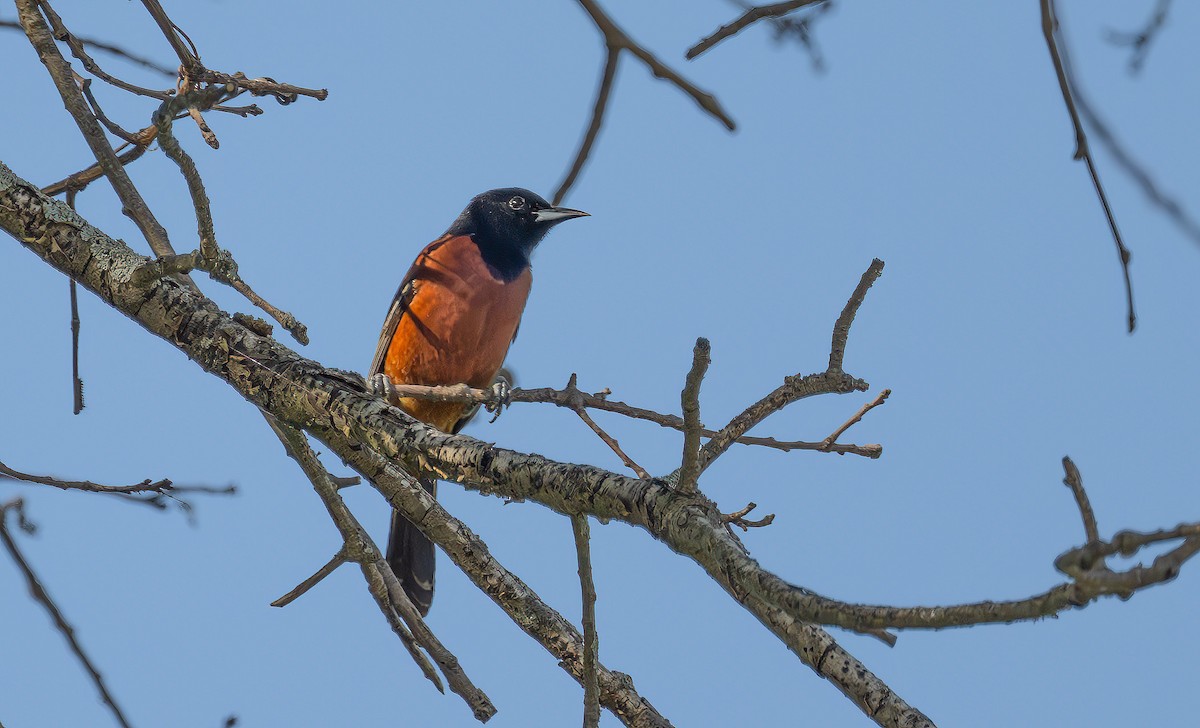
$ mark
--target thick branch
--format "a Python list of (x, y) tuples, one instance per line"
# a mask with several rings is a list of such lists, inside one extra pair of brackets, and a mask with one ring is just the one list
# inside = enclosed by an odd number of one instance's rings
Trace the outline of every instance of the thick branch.
[[(386, 492), (379, 463), (390, 460), (414, 472), (428, 472), (475, 489), (536, 501), (566, 515), (583, 512), (640, 526), (675, 550), (692, 558), (805, 661), (884, 725), (897, 725), (921, 715), (895, 697), (881, 681), (846, 654), (836, 670), (828, 670), (829, 660), (844, 654), (824, 631), (801, 625), (810, 615), (795, 609), (792, 600), (808, 594), (762, 569), (730, 535), (716, 506), (699, 496), (681, 496), (657, 481), (638, 480), (588, 466), (566, 464), (490, 446), (468, 437), (438, 432), (363, 391), (361, 377), (327, 369), (237, 323), (203, 295), (167, 277), (144, 289), (128, 284), (130, 274), (143, 260), (123, 244), (94, 229), (65, 206), (49, 199), (0, 164), (0, 225), (44, 260), (69, 275), (232, 386), (247, 399), (288, 423), (307, 429)], [(436, 541), (425, 512), (408, 511), (395, 499), (392, 504)]]

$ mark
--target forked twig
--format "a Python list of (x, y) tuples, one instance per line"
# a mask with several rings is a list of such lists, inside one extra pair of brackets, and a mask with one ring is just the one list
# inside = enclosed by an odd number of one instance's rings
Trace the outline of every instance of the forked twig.
[(571, 165), (563, 181), (553, 195), (554, 204), (559, 204), (574, 184), (585, 164), (601, 128), (612, 88), (614, 84), (620, 55), (626, 50), (642, 62), (655, 77), (666, 80), (690, 97), (703, 111), (717, 119), (732, 132), (737, 126), (713, 95), (700, 89), (661, 61), (651, 52), (636, 42), (608, 16), (595, 0), (578, 0), (580, 5), (590, 17), (604, 39), (606, 54), (590, 122)]
[(837, 439), (851, 427), (862, 419), (867, 412), (883, 404), (891, 394), (891, 389), (883, 389), (875, 399), (866, 404), (829, 436), (822, 444), (822, 450), (827, 451), (836, 443)]

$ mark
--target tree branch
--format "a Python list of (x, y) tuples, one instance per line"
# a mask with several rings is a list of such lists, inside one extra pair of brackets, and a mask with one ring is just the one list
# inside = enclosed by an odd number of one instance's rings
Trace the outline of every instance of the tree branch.
[(729, 24), (722, 26), (708, 36), (704, 38), (686, 52), (685, 58), (692, 60), (727, 39), (732, 37), (752, 24), (764, 19), (783, 16), (805, 6), (825, 1), (823, 0), (790, 0), (790, 1), (749, 8), (740, 16)]
[[(663, 427), (684, 432), (684, 420), (676, 415), (660, 413), (610, 399), (608, 390), (594, 394), (589, 394), (569, 385), (563, 389), (545, 388), (513, 389), (510, 395), (511, 403), (545, 403), (572, 410), (584, 408), (601, 410), (655, 423)], [(393, 384), (397, 396), (432, 401), (484, 404), (495, 397), (489, 390), (471, 388), (465, 384), (436, 386)], [(882, 446), (878, 444), (861, 445), (836, 443), (827, 447), (824, 441), (782, 441), (767, 437), (756, 437), (742, 435), (734, 441), (739, 444), (766, 447), (783, 451), (806, 450), (844, 454), (853, 454), (876, 459), (882, 455)], [(720, 435), (718, 431), (701, 428), (701, 437), (712, 438)]]
[(728, 130), (733, 131), (737, 125), (728, 115), (714, 96), (698, 88), (663, 63), (655, 56), (636, 42), (607, 15), (596, 0), (577, 0), (591, 18), (603, 36), (607, 47), (611, 49), (626, 50), (643, 62), (655, 77), (668, 81), (690, 97), (701, 109), (721, 122)]
[(25, 578), (32, 598), (44, 607), (95, 685), (103, 701), (109, 708), (118, 724), (124, 728), (130, 728), (130, 724), (106, 684), (102, 675), (83, 649), (76, 637), (75, 630), (52, 599), (14, 541), (8, 529), (7, 519), (10, 511), (14, 512), (22, 529), (32, 534), (34, 526), (25, 519), (22, 498), (17, 498), (0, 505), (0, 539)]
[(90, 481), (78, 481), (62, 480), (47, 476), (38, 476), (17, 471), (0, 462), (0, 475), (16, 480), (47, 485), (64, 490), (80, 490), (89, 492), (119, 494), (128, 494), (149, 492), (164, 493), (173, 490), (172, 481), (165, 479), (154, 481), (147, 479), (135, 484), (118, 486), (97, 484)]
[(553, 195), (552, 205), (559, 205), (573, 186), (587, 160), (593, 145), (602, 126), (610, 95), (615, 79), (621, 53), (619, 48), (606, 45), (606, 56), (590, 121), (574, 160), (565, 177)]
[(583, 675), (584, 699), (583, 728), (598, 728), (600, 717), (598, 670), (598, 639), (595, 612), (596, 594), (592, 576), (590, 549), (590, 529), (587, 514), (578, 514), (571, 517), (582, 597), (582, 620), (584, 644), (583, 655)]
[[(565, 671), (582, 684), (584, 680), (584, 640), (573, 625), (545, 603), (531, 588), (497, 561), (480, 538), (463, 523), (449, 514), (412, 476), (371, 449), (363, 447), (327, 420), (313, 430), (315, 435), (343, 452), (352, 453), (347, 462), (366, 477), (403, 516), (419, 527), (430, 540), (437, 544), (477, 587), (497, 604), (522, 630), (545, 648)], [(637, 692), (630, 677), (597, 664), (600, 702), (626, 725), (647, 728), (669, 728), (670, 722)]]
[(157, 220), (124, 170), (122, 164), (109, 144), (99, 123), (91, 113), (81, 92), (75, 84), (70, 66), (59, 52), (50, 31), (38, 10), (38, 0), (16, 0), (21, 24), (27, 36), (53, 80), (66, 107), (92, 151), (103, 173), (107, 176), (124, 208), (123, 212), (135, 221), (155, 254), (160, 257), (174, 254), (165, 229)]
[(891, 394), (891, 389), (883, 389), (875, 399), (866, 404), (829, 436), (826, 439), (822, 444), (822, 449), (827, 451), (836, 444), (836, 440), (852, 426), (860, 421), (871, 410), (883, 404)]
[[(657, 480), (637, 480), (589, 466), (566, 464), (490, 446), (465, 436), (441, 433), (364, 392), (361, 376), (327, 369), (240, 324), (198, 292), (165, 277), (145, 289), (127, 285), (130, 275), (144, 260), (123, 244), (87, 224), (67, 207), (48, 198), (0, 164), (0, 225), (45, 261), (68, 274), (152, 332), (191, 356), (201, 367), (225, 380), (246, 398), (282, 420), (308, 430), (382, 490), (396, 508), (449, 553), (453, 549), (429, 522), (432, 499), (406, 502), (395, 498), (404, 476), (381, 480), (389, 472), (378, 464), (391, 462), (413, 472), (427, 472), (473, 489), (541, 503), (565, 515), (583, 512), (640, 526), (678, 552), (692, 558), (814, 670), (825, 677), (883, 726), (925, 719), (819, 629), (805, 626), (808, 616), (787, 600), (806, 593), (762, 569), (730, 534), (716, 505), (699, 495), (681, 496)], [(555, 620), (552, 635), (528, 629), (529, 612), (513, 610), (511, 616), (540, 641), (578, 678), (578, 653), (568, 662), (566, 647), (582, 645), (575, 631), (566, 646), (559, 641), (569, 625)], [(611, 709), (646, 714), (645, 704), (601, 674), (602, 703)], [(483, 576), (469, 574), (489, 594), (495, 593)], [(421, 498), (422, 488), (409, 483), (406, 497)], [(506, 598), (492, 597), (508, 609), (515, 606)]]
[(681, 408), (684, 424), (683, 452), (678, 482), (678, 489), (684, 493), (696, 492), (698, 479), (701, 471), (700, 448), (701, 429), (699, 395), (702, 382), (710, 363), (710, 342), (704, 338), (698, 338), (694, 347), (692, 365), (685, 379), (685, 383), (681, 395)]
[[(487, 695), (473, 684), (462, 668), (459, 660), (442, 644), (425, 623), (416, 607), (406, 595), (382, 553), (346, 506), (333, 479), (321, 464), (302, 433), (268, 416), (267, 421), (283, 443), (287, 452), (300, 466), (325, 505), (344, 541), (340, 554), (346, 559), (359, 564), (370, 591), (382, 613), (424, 673), (442, 693), (443, 688), (432, 668), (416, 646), (424, 649), (445, 675), (451, 690), (462, 697), (480, 722), (486, 722), (497, 712)], [(331, 563), (305, 582), (316, 582), (318, 576), (332, 571)]]
[(1158, 0), (1153, 14), (1142, 30), (1134, 32), (1119, 32), (1110, 30), (1108, 36), (1110, 42), (1116, 45), (1129, 46), (1132, 50), (1129, 62), (1129, 72), (1135, 74), (1140, 72), (1148, 55), (1150, 48), (1165, 26), (1172, 0)]
[(1076, 143), (1074, 158), (1085, 162), (1096, 193), (1101, 204), (1114, 241), (1122, 268), (1127, 300), (1127, 316), (1128, 332), (1133, 333), (1136, 323), (1131, 278), (1129, 268), (1131, 255), (1123, 240), (1088, 146), (1087, 139), (1076, 105), (1067, 51), (1055, 10), (1054, 0), (1040, 0), (1043, 32), (1058, 79), (1062, 95), (1074, 128)]

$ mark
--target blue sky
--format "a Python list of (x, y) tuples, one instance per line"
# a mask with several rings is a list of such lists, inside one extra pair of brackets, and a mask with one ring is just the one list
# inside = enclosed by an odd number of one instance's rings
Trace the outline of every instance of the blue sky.
[[(753, 499), (777, 521), (744, 537), (757, 559), (790, 581), (842, 599), (908, 605), (1025, 597), (1058, 582), (1052, 559), (1083, 536), (1059, 463), (1069, 453), (1080, 466), (1102, 530), (1163, 528), (1200, 517), (1196, 462), (1197, 244), (1178, 233), (1097, 147), (1097, 159), (1132, 254), (1140, 329), (1127, 336), (1119, 267), (1083, 165), (1071, 160), (1073, 137), (1040, 31), (1037, 3), (898, 3), (840, 0), (815, 30), (829, 68), (814, 74), (804, 53), (755, 27), (691, 63), (682, 52), (738, 12), (728, 2), (604, 3), (631, 35), (720, 99), (740, 126), (733, 135), (626, 56), (599, 145), (567, 203), (594, 216), (556, 229), (535, 256), (535, 287), (510, 361), (524, 386), (562, 385), (576, 371), (582, 387), (673, 412), (696, 335), (711, 339), (714, 359), (702, 393), (703, 420), (716, 427), (790, 375), (824, 368), (832, 322), (872, 257), (888, 262), (852, 333), (845, 368), (873, 384), (871, 394), (806, 401), (768, 420), (760, 434), (820, 440), (884, 386), (894, 395), (842, 439), (884, 444), (881, 460), (735, 448), (705, 475), (701, 488), (730, 511)], [(231, 712), (246, 725), (472, 725), (462, 702), (433, 692), (385, 625), (354, 570), (344, 568), (287, 609), (267, 606), (330, 557), (339, 542), (319, 500), (253, 409), (220, 382), (85, 292), (80, 300), (86, 412), (71, 416), (67, 282), (12, 242), (0, 246), (1, 399), (0, 458), (13, 468), (114, 483), (169, 476), (178, 483), (239, 484), (238, 498), (194, 498), (196, 521), (97, 496), (0, 482), (0, 499), (23, 494), (40, 534), (19, 540), (136, 725), (215, 726)], [(265, 99), (258, 119), (208, 115), (222, 148), (214, 153), (180, 126), (211, 194), (218, 235), (257, 291), (306, 322), (313, 342), (302, 352), (327, 365), (362, 371), (369, 363), (389, 298), (416, 251), (443, 230), (475, 192), (515, 184), (550, 194), (565, 171), (589, 116), (604, 47), (575, 3), (328, 3), (166, 2), (211, 68), (330, 88), (329, 100), (280, 107)], [(901, 634), (896, 648), (840, 632), (842, 644), (939, 725), (1179, 725), (1191, 720), (1199, 579), (1190, 564), (1176, 583), (1034, 624)], [(690, 563), (634, 528), (593, 525), (602, 662), (632, 675), (641, 693), (677, 725), (865, 725), (867, 720)], [(1199, 206), (1195, 43), (1200, 7), (1179, 2), (1139, 77), (1126, 72), (1127, 51), (1104, 42), (1107, 30), (1140, 28), (1155, 3), (1063, 2), (1060, 9), (1084, 90), (1130, 148), (1185, 205)], [(500, 709), (491, 726), (578, 724), (581, 690), (443, 558), (431, 624)], [(0, 720), (8, 727), (110, 724), (90, 684), (11, 565), (0, 563), (6, 660), (0, 660)], [(43, 185), (85, 165), (89, 155), (39, 62), (19, 33), (0, 36), (6, 114), (0, 115), (0, 160)], [(574, 618), (579, 600), (569, 522), (534, 504), (509, 505), (446, 485), (440, 498), (551, 604)], [(618, 469), (621, 464), (573, 414), (530, 404), (466, 432), (501, 445)], [(170, 62), (170, 52), (138, 2), (56, 2), (69, 28)], [(181, 177), (155, 152), (130, 169), (178, 248), (190, 249), (195, 222)], [(597, 414), (631, 455), (654, 474), (676, 468), (680, 439), (666, 430)], [(141, 239), (102, 182), (78, 201), (87, 219), (138, 247)], [(153, 107), (95, 85), (106, 111), (129, 129), (146, 125)], [(388, 511), (372, 489), (349, 491), (348, 503), (382, 542)], [(98, 53), (102, 65), (131, 80), (160, 80)], [(249, 310), (230, 290), (202, 284), (228, 310)]]

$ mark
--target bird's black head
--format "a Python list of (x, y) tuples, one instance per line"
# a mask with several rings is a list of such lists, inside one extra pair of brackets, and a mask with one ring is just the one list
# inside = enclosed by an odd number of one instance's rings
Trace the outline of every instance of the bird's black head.
[(504, 188), (487, 191), (474, 197), (448, 230), (449, 235), (470, 235), (479, 246), (484, 260), (508, 280), (515, 278), (528, 267), (531, 253), (553, 226), (565, 220), (589, 214), (581, 211), (553, 206), (537, 194), (523, 188)]

